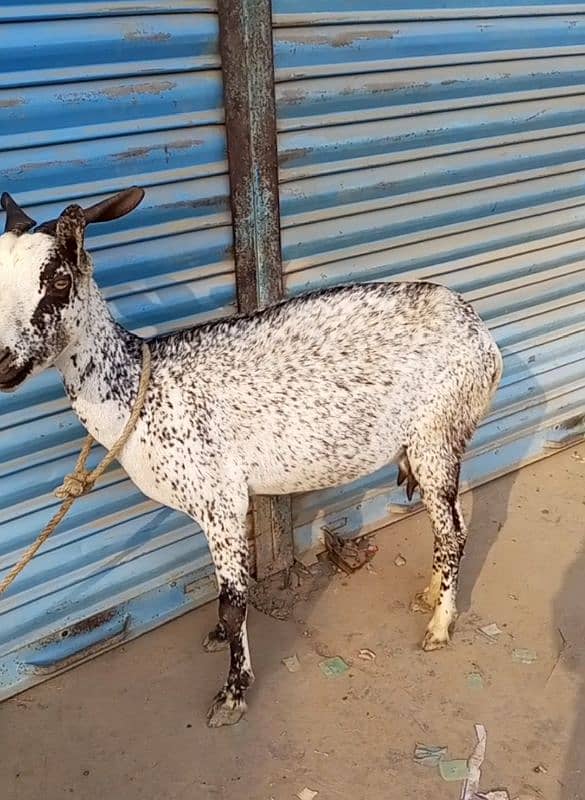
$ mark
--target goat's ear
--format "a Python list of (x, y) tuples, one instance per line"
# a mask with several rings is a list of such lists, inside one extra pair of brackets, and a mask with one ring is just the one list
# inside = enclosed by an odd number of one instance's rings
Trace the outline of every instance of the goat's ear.
[(86, 261), (84, 254), (84, 238), (86, 223), (84, 211), (82, 208), (76, 205), (71, 205), (64, 210), (58, 219), (55, 224), (55, 235), (58, 247), (61, 251), (63, 255), (74, 267), (78, 267), (85, 271)]
[(11, 232), (20, 235), (28, 231), (36, 225), (36, 222), (27, 215), (8, 193), (4, 192), (0, 198), (0, 203), (6, 214), (5, 232)]
[(114, 220), (126, 215), (135, 209), (143, 199), (145, 194), (143, 190), (137, 187), (132, 187), (100, 202), (84, 210), (85, 217), (87, 224)]

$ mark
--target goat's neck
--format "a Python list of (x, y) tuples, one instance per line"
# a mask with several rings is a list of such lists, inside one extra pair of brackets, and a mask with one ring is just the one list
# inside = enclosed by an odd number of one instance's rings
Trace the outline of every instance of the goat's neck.
[(94, 438), (106, 447), (110, 447), (119, 435), (130, 414), (137, 393), (141, 370), (141, 340), (115, 322), (100, 291), (92, 280), (85, 318), (80, 326), (78, 336), (61, 355), (55, 365), (60, 372), (73, 407), (81, 421)]

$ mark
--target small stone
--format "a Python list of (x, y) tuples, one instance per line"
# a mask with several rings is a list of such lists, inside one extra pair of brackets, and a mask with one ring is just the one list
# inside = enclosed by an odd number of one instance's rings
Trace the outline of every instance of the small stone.
[(306, 787), (300, 791), (297, 795), (299, 800), (313, 800), (319, 793)]
[(358, 651), (358, 657), (363, 660), (370, 661), (374, 661), (376, 658), (376, 653), (372, 650), (368, 648), (363, 648)]
[(479, 673), (470, 673), (467, 677), (467, 682), (470, 687), (480, 689), (484, 688), (483, 676)]
[(538, 660), (538, 656), (536, 652), (529, 649), (519, 648), (513, 650), (512, 657), (514, 661), (518, 663), (529, 664), (533, 664)]
[(287, 669), (291, 673), (295, 673), (301, 670), (301, 665), (299, 660), (296, 654), (291, 655), (293, 656), (287, 657), (282, 659), (282, 662)]
[(496, 623), (491, 623), (483, 627), (479, 628), (479, 631), (489, 638), (492, 639), (496, 639), (502, 632)]

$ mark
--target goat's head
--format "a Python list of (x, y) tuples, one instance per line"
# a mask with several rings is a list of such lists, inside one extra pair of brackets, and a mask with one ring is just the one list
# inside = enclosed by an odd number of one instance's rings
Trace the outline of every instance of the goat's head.
[(0, 391), (12, 391), (28, 377), (52, 365), (76, 334), (83, 316), (82, 311), (89, 295), (92, 268), (91, 260), (84, 247), (85, 225), (116, 219), (132, 211), (142, 200), (144, 193), (141, 189), (131, 188), (86, 209), (73, 205), (66, 208), (58, 218), (38, 226), (7, 193), (3, 194), (0, 201), (6, 213), (5, 233), (0, 236)]

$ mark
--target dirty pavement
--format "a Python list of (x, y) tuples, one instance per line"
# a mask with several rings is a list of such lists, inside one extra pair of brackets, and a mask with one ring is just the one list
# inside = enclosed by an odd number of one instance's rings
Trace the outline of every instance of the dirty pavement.
[(451, 647), (428, 655), (419, 649), (426, 618), (409, 610), (410, 601), (428, 579), (433, 542), (425, 513), (376, 534), (377, 554), (353, 575), (338, 571), (303, 591), (285, 620), (250, 611), (250, 633), (257, 683), (250, 693), (248, 718), (234, 728), (210, 730), (205, 726), (205, 710), (224, 677), (226, 653), (206, 654), (200, 648), (201, 637), (215, 624), (216, 606), (210, 605), (0, 705), (0, 781), (2, 800), (104, 800), (389, 800), (453, 800), (488, 797), (492, 800), (585, 800), (585, 445), (565, 451), (465, 495), (464, 504), (471, 531), (462, 577), (459, 624)]

